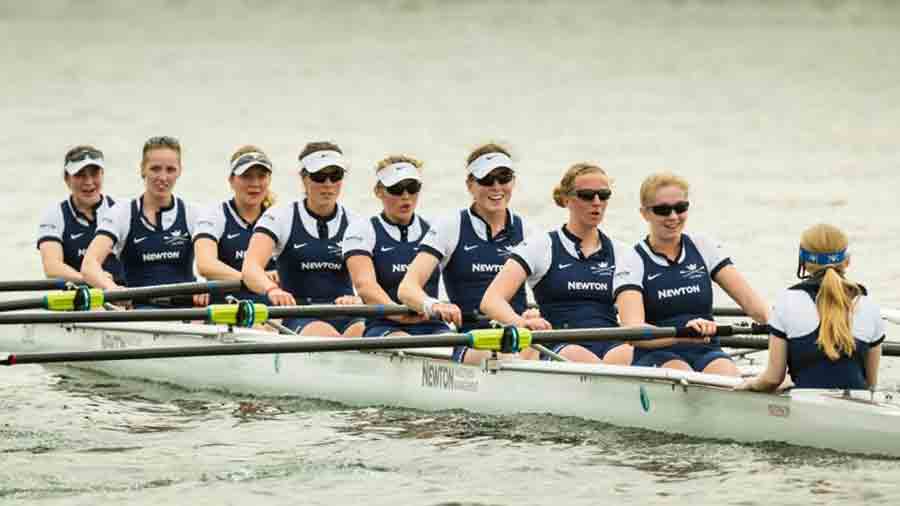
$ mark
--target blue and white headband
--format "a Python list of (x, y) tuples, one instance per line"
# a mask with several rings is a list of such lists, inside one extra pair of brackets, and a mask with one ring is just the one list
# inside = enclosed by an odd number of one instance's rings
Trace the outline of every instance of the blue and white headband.
[(808, 263), (825, 266), (826, 265), (837, 264), (843, 262), (847, 257), (847, 249), (835, 252), (821, 253), (812, 252), (800, 247), (799, 252), (799, 259), (801, 264)]

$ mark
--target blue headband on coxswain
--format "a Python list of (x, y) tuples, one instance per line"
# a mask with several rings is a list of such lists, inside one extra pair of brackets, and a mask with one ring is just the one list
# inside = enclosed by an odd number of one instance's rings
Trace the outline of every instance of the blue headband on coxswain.
[(847, 249), (835, 252), (823, 253), (817, 253), (806, 250), (800, 246), (799, 253), (799, 259), (801, 264), (808, 263), (825, 266), (826, 265), (837, 264), (843, 262), (847, 256)]

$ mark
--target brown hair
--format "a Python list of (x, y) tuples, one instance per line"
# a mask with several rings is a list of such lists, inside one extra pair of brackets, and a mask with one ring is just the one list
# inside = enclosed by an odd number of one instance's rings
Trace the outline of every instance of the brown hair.
[(565, 208), (565, 204), (564, 197), (573, 191), (576, 178), (581, 175), (598, 173), (603, 175), (608, 185), (611, 182), (606, 171), (597, 165), (585, 162), (581, 162), (573, 165), (566, 171), (559, 183), (552, 191), (552, 197), (557, 206)]
[(466, 165), (471, 164), (476, 159), (484, 154), (493, 153), (501, 153), (511, 158), (513, 157), (506, 148), (496, 143), (486, 143), (474, 149), (467, 157)]
[[(230, 162), (233, 162), (243, 155), (250, 153), (258, 153), (262, 154), (268, 158), (268, 155), (260, 148), (254, 145), (242, 145), (230, 156)], [(267, 193), (262, 203), (262, 208), (265, 210), (274, 205), (277, 199), (277, 195), (270, 188)], [(233, 173), (230, 177), (234, 177)]]
[[(400, 154), (402, 155), (389, 155), (376, 163), (375, 170), (376, 174), (380, 170), (392, 164), (399, 163), (409, 163), (416, 167), (420, 172), (424, 164), (422, 161), (410, 156)], [(376, 183), (373, 189), (377, 197), (377, 191), (383, 187), (381, 181), (376, 180)]]
[[(855, 349), (855, 341), (852, 334), (851, 313), (857, 297), (863, 293), (859, 285), (850, 281), (845, 278), (845, 261), (839, 263), (823, 265), (806, 262), (803, 267), (813, 276), (821, 276), (822, 280), (816, 298), (816, 307), (821, 322), (817, 342), (818, 347), (833, 361), (838, 359), (841, 353), (851, 357)], [(845, 233), (833, 225), (825, 224), (817, 224), (805, 230), (801, 236), (800, 246), (805, 250), (815, 253), (829, 253), (846, 250), (848, 244), (848, 239)]]
[(298, 156), (298, 160), (299, 160), (312, 153), (319, 151), (335, 151), (342, 154), (344, 153), (337, 144), (329, 141), (316, 141), (307, 143)]
[(142, 159), (141, 166), (143, 167), (147, 161), (147, 154), (151, 151), (157, 149), (169, 149), (175, 152), (178, 158), (179, 164), (181, 164), (182, 148), (178, 139), (168, 136), (155, 136), (148, 139), (144, 144), (142, 150)]
[(642, 183), (640, 189), (640, 198), (642, 207), (649, 206), (653, 201), (658, 190), (667, 186), (675, 186), (680, 188), (685, 194), (686, 198), (689, 191), (689, 184), (685, 179), (670, 172), (660, 172), (647, 177)]
[[(65, 166), (68, 162), (69, 157), (79, 152), (84, 151), (94, 151), (98, 152), (103, 157), (103, 152), (99, 149), (92, 145), (85, 144), (75, 146), (70, 149), (65, 153), (64, 158), (63, 165)], [(63, 172), (64, 180), (68, 175), (64, 168)]]

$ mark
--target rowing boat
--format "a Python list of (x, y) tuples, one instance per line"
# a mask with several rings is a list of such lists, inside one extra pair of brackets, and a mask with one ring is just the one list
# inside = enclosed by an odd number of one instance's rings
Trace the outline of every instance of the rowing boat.
[[(618, 425), (700, 437), (750, 442), (772, 441), (865, 454), (900, 456), (900, 402), (889, 392), (806, 390), (777, 395), (732, 391), (738, 379), (714, 375), (653, 368), (512, 360), (489, 361), (477, 367), (448, 362), (449, 348), (387, 352), (350, 352), (202, 357), (81, 363), (79, 367), (119, 376), (169, 383), (192, 389), (212, 389), (249, 394), (316, 398), (352, 405), (387, 405), (429, 410), (459, 409), (488, 414), (546, 413), (562, 416), (572, 416)], [(284, 341), (286, 337), (254, 329), (230, 330), (227, 326), (131, 322), (127, 323), (35, 324), (8, 327), (0, 338), (0, 349), (19, 352), (66, 351), (232, 343), (260, 343)]]

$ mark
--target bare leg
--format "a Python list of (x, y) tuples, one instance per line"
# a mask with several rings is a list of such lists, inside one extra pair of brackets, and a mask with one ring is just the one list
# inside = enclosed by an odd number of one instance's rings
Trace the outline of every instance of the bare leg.
[(740, 376), (740, 372), (734, 362), (725, 358), (719, 358), (711, 362), (703, 369), (702, 373), (714, 374), (726, 376), (732, 376), (736, 377)]
[(323, 321), (316, 321), (306, 325), (301, 331), (299, 335), (304, 336), (331, 337), (340, 337), (341, 335), (333, 326)]
[(365, 330), (365, 323), (360, 321), (353, 324), (348, 327), (344, 330), (343, 335), (345, 337), (353, 338), (362, 337)]
[(609, 350), (603, 357), (603, 363), (613, 365), (631, 365), (633, 361), (633, 356), (634, 348), (630, 345), (624, 343)]
[(666, 368), (678, 370), (689, 371), (693, 371), (693, 369), (685, 362), (681, 360), (676, 359), (674, 360), (670, 360), (664, 363), (661, 367)]

